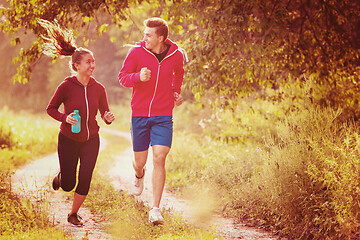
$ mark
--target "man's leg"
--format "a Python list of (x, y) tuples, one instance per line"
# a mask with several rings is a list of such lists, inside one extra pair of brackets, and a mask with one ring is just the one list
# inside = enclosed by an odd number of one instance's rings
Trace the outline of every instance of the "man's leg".
[(144, 173), (144, 168), (147, 161), (148, 151), (147, 149), (146, 151), (136, 152), (134, 152), (134, 156), (133, 167), (135, 171), (136, 177), (141, 178), (143, 177)]
[(131, 122), (131, 131), (133, 147), (134, 155), (133, 167), (135, 171), (135, 175), (139, 178), (142, 178), (144, 174), (144, 167), (147, 161), (148, 151), (149, 146), (150, 142), (150, 127), (148, 123), (149, 118), (143, 117), (132, 117)]
[(153, 207), (155, 207), (159, 208), (160, 203), (165, 183), (166, 176), (165, 163), (166, 157), (170, 150), (170, 147), (159, 145), (154, 145), (152, 146), (153, 152), (153, 163), (154, 167), (152, 175), (153, 197)]

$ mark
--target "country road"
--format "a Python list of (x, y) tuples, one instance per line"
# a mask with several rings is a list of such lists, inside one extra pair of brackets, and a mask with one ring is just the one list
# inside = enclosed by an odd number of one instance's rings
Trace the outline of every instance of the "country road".
[[(46, 199), (48, 203), (47, 207), (50, 212), (55, 227), (62, 229), (69, 235), (76, 239), (82, 239), (85, 235), (90, 239), (112, 239), (111, 235), (104, 232), (101, 221), (97, 221), (96, 217), (86, 208), (81, 208), (80, 213), (86, 221), (84, 227), (81, 228), (69, 226), (66, 222), (66, 217), (72, 203), (69, 199), (69, 194), (62, 191), (53, 191), (51, 187), (52, 178), (58, 169), (58, 163), (57, 152), (46, 157), (37, 160), (17, 170), (12, 178), (12, 191), (36, 202)], [(214, 227), (220, 236), (225, 239), (274, 240), (279, 238), (272, 234), (261, 229), (246, 226), (244, 223), (236, 223), (231, 219), (227, 219), (215, 214), (206, 221), (207, 227)], [(126, 139), (129, 141), (129, 148), (122, 152), (116, 157), (112, 167), (108, 174), (112, 180), (111, 184), (118, 190), (124, 190), (130, 192), (133, 175), (133, 171), (131, 161), (133, 157), (132, 149), (130, 146), (130, 133), (102, 127), (101, 132), (113, 134)], [(187, 221), (193, 224), (197, 224), (190, 202), (176, 197), (165, 189), (162, 200), (161, 207), (166, 209), (170, 209), (175, 214), (179, 214)], [(143, 194), (137, 198), (150, 206), (152, 197), (151, 191), (152, 154), (149, 150), (149, 160), (147, 164), (147, 173), (145, 177), (145, 188)], [(102, 137), (101, 144), (100, 155), (106, 144), (106, 140)]]

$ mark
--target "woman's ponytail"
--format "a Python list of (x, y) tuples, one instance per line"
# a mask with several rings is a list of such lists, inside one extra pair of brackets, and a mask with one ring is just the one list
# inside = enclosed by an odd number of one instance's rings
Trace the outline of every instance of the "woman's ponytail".
[(75, 42), (72, 31), (67, 29), (62, 29), (57, 22), (53, 23), (46, 20), (41, 19), (37, 22), (47, 31), (47, 36), (42, 35), (42, 38), (46, 41), (43, 45), (43, 53), (49, 56), (72, 56), (74, 52), (75, 52), (77, 48)]
[(42, 35), (42, 37), (45, 41), (42, 48), (42, 52), (46, 55), (51, 56), (71, 56), (72, 60), (70, 62), (70, 67), (73, 71), (78, 72), (75, 64), (79, 64), (84, 54), (89, 54), (94, 55), (90, 50), (83, 48), (77, 48), (73, 34), (71, 30), (66, 29), (62, 29), (57, 22), (52, 23), (46, 20), (41, 19), (37, 22), (47, 31), (47, 36)]

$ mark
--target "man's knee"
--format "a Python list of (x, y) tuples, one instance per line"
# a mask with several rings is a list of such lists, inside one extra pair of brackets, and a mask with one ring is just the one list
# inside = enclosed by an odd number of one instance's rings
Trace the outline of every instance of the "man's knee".
[(146, 165), (147, 160), (148, 150), (140, 152), (134, 152), (134, 166), (137, 168), (141, 168)]
[(153, 157), (154, 159), (154, 163), (155, 161), (158, 162), (165, 162), (166, 156), (167, 158), (167, 153), (161, 152), (159, 153), (154, 153)]
[(165, 167), (165, 162), (167, 155), (167, 153), (161, 152), (159, 153), (154, 153), (153, 158), (153, 163), (156, 168), (156, 166), (161, 167)]

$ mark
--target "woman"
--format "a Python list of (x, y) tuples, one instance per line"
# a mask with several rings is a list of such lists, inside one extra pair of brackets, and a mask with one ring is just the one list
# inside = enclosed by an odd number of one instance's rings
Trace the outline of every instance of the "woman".
[[(100, 142), (98, 133), (99, 129), (96, 119), (97, 112), (99, 111), (103, 120), (108, 124), (112, 123), (115, 119), (114, 115), (109, 111), (105, 88), (92, 77), (95, 66), (95, 60), (92, 52), (86, 49), (76, 47), (71, 30), (61, 29), (57, 23), (52, 23), (41, 19), (39, 23), (47, 32), (47, 36), (42, 36), (46, 41), (43, 45), (43, 53), (49, 56), (71, 56), (70, 64), (73, 71), (75, 71), (75, 75), (67, 77), (57, 88), (47, 108), (47, 113), (55, 119), (61, 122), (60, 131), (58, 139), (58, 153), (60, 166), (60, 170), (53, 180), (53, 189), (58, 190), (60, 186), (64, 191), (70, 191), (75, 188), (76, 182), (76, 174), (78, 162), (80, 161), (78, 180), (78, 184), (75, 191), (73, 203), (71, 211), (68, 215), (68, 222), (76, 226), (82, 226), (83, 222), (81, 218), (78, 214), (79, 209), (88, 194), (93, 171), (98, 155)], [(77, 120), (73, 117), (74, 110), (78, 110), (81, 118), (80, 129), (79, 133), (72, 132), (71, 126), (76, 124)], [(60, 112), (59, 108), (62, 103), (64, 107), (64, 112)]]

